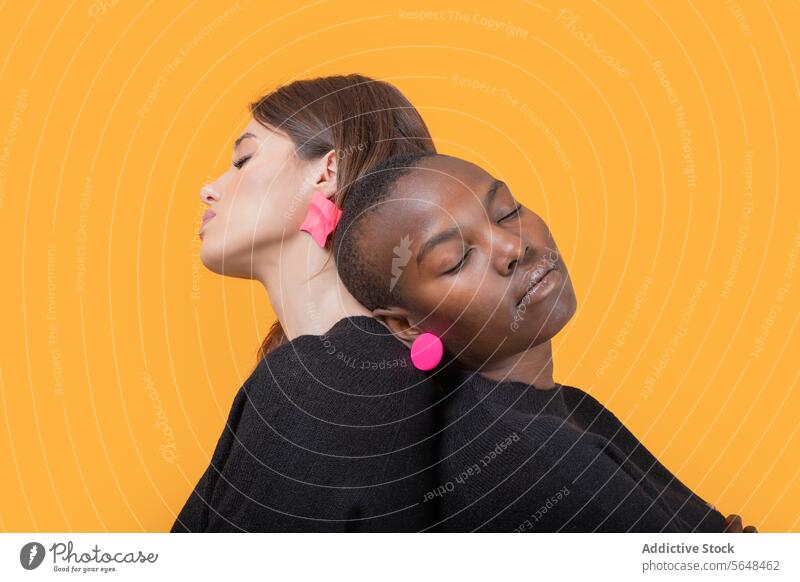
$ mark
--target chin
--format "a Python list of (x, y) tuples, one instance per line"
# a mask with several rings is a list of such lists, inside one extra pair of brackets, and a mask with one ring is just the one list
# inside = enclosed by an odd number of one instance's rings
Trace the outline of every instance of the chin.
[(577, 299), (570, 285), (569, 290), (564, 289), (564, 295), (559, 303), (558, 309), (560, 310), (561, 314), (560, 318), (562, 321), (561, 327), (563, 328), (572, 318), (576, 312), (577, 308)]
[(576, 305), (574, 299), (570, 301), (561, 301), (550, 309), (545, 311), (546, 320), (531, 317), (531, 314), (511, 322), (509, 329), (509, 336), (518, 340), (526, 349), (550, 340), (562, 330), (574, 315)]
[(573, 316), (576, 310), (576, 301), (573, 293), (566, 296), (562, 295), (550, 314), (547, 324), (547, 326), (553, 330), (552, 335), (553, 337), (564, 328)]
[(240, 279), (253, 280), (257, 279), (256, 275), (253, 271), (252, 266), (249, 261), (249, 256), (246, 260), (241, 258), (238, 260), (228, 257), (223, 258), (221, 255), (215, 255), (207, 260), (203, 258), (201, 253), (201, 262), (213, 273), (227, 277)]
[(223, 256), (222, 249), (207, 237), (203, 242), (200, 252), (200, 259), (202, 264), (211, 272), (222, 275), (228, 275), (227, 271), (231, 271), (231, 264), (225, 260), (225, 267), (223, 270)]

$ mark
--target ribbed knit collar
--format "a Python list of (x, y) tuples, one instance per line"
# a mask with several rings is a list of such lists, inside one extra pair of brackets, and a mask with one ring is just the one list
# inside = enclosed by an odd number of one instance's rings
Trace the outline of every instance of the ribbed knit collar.
[(503, 409), (512, 409), (520, 413), (532, 415), (545, 414), (553, 415), (563, 418), (569, 414), (564, 396), (564, 386), (558, 383), (551, 389), (540, 389), (531, 384), (513, 380), (502, 381), (494, 380), (475, 372), (461, 369), (457, 372), (459, 389), (466, 391), (458, 398), (464, 405), (469, 405), (469, 400), (494, 405)]
[(466, 369), (456, 361), (444, 361), (429, 374), (445, 391), (444, 398), (450, 401), (448, 408), (450, 413), (456, 415), (464, 414), (478, 404), (498, 406), (505, 410), (512, 409), (518, 412), (531, 415), (546, 414), (566, 418), (569, 412), (564, 392), (573, 388), (555, 382), (555, 387), (551, 389), (540, 389), (529, 383), (511, 380), (500, 381), (491, 379), (477, 372)]

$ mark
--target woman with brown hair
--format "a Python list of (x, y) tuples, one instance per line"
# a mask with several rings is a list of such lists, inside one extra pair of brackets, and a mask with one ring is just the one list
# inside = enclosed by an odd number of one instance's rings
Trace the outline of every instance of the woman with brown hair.
[(423, 118), (395, 86), (355, 74), (296, 81), (275, 90), (250, 105), (252, 119), (235, 144), (232, 168), (201, 190), (202, 200), (209, 205), (199, 234), (202, 239), (201, 260), (206, 267), (221, 275), (259, 280), (264, 286), (278, 319), (263, 342), (256, 367), (236, 395), (227, 422), (209, 464), (172, 527), (172, 531), (418, 531), (432, 525), (437, 517), (435, 503), (420, 503), (426, 492), (436, 487), (435, 392), (423, 373), (410, 366), (408, 350), (345, 289), (331, 257), (330, 236), (353, 181), (392, 154), (436, 151)]

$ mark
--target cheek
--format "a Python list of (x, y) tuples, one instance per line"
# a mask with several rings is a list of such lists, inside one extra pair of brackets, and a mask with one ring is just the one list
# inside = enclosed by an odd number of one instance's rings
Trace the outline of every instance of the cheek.
[(401, 270), (396, 289), (400, 296), (400, 303), (410, 312), (414, 319), (422, 322), (426, 330), (439, 335), (452, 324), (457, 315), (454, 311), (452, 306), (457, 303), (452, 294), (448, 293), (447, 286), (442, 284), (440, 280), (426, 281), (421, 281), (411, 272)]
[(226, 218), (224, 228), (227, 232), (227, 237), (230, 241), (237, 239), (241, 236), (252, 237), (262, 222), (267, 211), (263, 191), (245, 177), (237, 186), (229, 208), (229, 214)]
[(297, 169), (290, 165), (285, 165), (279, 174), (263, 177), (260, 182), (260, 186), (263, 207), (261, 222), (266, 227), (282, 231), (285, 227), (288, 233), (297, 230), (302, 223), (308, 210), (308, 203), (311, 197), (304, 194), (301, 175)]
[[(447, 282), (444, 281), (429, 293), (428, 308), (430, 314), (449, 324), (455, 330), (459, 333), (473, 334), (477, 330), (488, 320), (492, 318), (492, 312), (498, 304), (498, 295), (486, 281), (480, 285), (474, 284), (467, 275), (460, 280)], [(494, 318), (498, 315), (496, 311)]]
[(470, 349), (483, 348), (485, 341), (494, 341), (493, 337), (497, 330), (505, 328), (510, 318), (511, 309), (509, 301), (513, 291), (510, 287), (510, 279), (498, 280), (488, 276), (479, 284), (471, 284), (459, 290), (458, 294), (453, 296), (453, 304), (458, 310), (452, 315), (457, 318), (457, 322), (453, 329), (454, 336), (460, 343), (473, 345)]
[(259, 211), (259, 206), (263, 201), (263, 196), (264, 190), (261, 176), (257, 170), (251, 171), (241, 170), (236, 179), (231, 186), (231, 197), (230, 212), (235, 214), (240, 218), (248, 214), (253, 215)]
[(301, 225), (306, 209), (299, 191), (299, 179), (289, 167), (278, 173), (260, 171), (256, 169), (243, 175), (238, 185), (231, 210), (233, 220), (249, 237), (273, 239), (282, 236), (285, 227), (287, 234)]

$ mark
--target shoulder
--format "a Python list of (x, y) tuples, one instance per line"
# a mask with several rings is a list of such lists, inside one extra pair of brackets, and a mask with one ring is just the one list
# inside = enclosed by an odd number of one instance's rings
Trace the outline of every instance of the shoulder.
[(567, 455), (573, 457), (586, 455), (600, 450), (603, 444), (595, 434), (583, 430), (564, 417), (546, 412), (530, 412), (512, 408), (508, 408), (492, 403), (484, 403), (480, 405), (486, 414), (488, 421), (494, 423), (495, 431), (514, 435), (515, 442), (519, 442), (521, 454), (527, 459), (533, 456), (546, 462), (560, 459)]
[(607, 410), (604, 405), (589, 393), (577, 387), (566, 385), (560, 385), (566, 402), (569, 408), (573, 410), (579, 407), (591, 409), (598, 411)]
[(371, 318), (360, 316), (343, 318), (323, 335), (302, 335), (272, 351), (262, 359), (254, 372), (256, 381), (270, 383), (281, 382), (290, 386), (316, 384), (326, 385), (349, 394), (368, 394), (385, 393), (416, 385), (424, 381), (426, 376), (411, 365), (408, 349), (396, 339), (379, 323)]
[[(329, 426), (336, 423), (362, 426), (369, 423), (394, 422), (426, 410), (435, 401), (436, 393), (429, 378), (411, 365), (407, 349), (377, 322), (364, 321), (372, 318), (361, 317), (343, 319), (323, 336), (301, 336), (267, 354), (258, 364), (243, 388), (248, 394), (248, 405), (267, 415), (325, 423)], [(350, 325), (354, 318), (358, 326)]]

